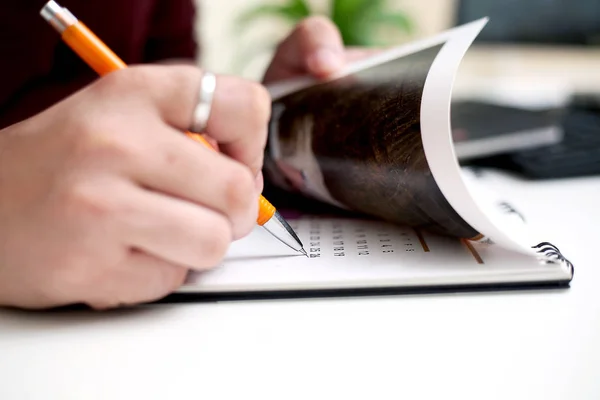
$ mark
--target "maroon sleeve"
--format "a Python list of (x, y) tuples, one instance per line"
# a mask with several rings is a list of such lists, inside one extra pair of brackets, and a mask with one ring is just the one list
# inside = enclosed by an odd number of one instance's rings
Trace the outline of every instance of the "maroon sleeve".
[(198, 52), (198, 47), (195, 36), (196, 9), (193, 0), (158, 0), (154, 11), (149, 33), (144, 52), (144, 61), (148, 63), (171, 59), (196, 59)]
[[(70, 49), (62, 41), (59, 35), (39, 15), (39, 11), (45, 1), (39, 0), (0, 1), (0, 18), (2, 22), (0, 31), (0, 129), (32, 116), (70, 95), (96, 79), (96, 74)], [(195, 35), (196, 14), (193, 0), (60, 0), (61, 5), (66, 6), (128, 64), (150, 63), (170, 59), (180, 59), (193, 60), (197, 54)]]

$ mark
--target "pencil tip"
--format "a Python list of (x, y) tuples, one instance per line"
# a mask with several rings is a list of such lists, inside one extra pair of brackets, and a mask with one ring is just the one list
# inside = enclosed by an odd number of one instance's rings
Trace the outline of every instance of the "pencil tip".
[(305, 249), (303, 248), (302, 247), (301, 251), (307, 258), (309, 257)]

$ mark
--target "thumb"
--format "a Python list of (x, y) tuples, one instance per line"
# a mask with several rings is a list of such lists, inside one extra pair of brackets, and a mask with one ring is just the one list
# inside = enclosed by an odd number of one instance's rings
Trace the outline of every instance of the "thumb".
[(297, 25), (294, 31), (280, 45), (272, 63), (288, 70), (295, 70), (299, 72), (307, 72), (318, 77), (323, 77), (335, 72), (344, 65), (344, 46), (340, 32), (330, 19), (320, 16), (315, 16), (306, 19)]

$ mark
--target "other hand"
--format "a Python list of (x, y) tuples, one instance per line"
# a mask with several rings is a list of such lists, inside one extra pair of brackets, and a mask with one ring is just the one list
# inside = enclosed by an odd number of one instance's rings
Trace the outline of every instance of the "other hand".
[(265, 74), (263, 82), (267, 84), (300, 76), (311, 75), (317, 78), (325, 78), (341, 70), (347, 63), (364, 58), (378, 51), (377, 49), (357, 48), (345, 48), (339, 30), (330, 19), (320, 16), (314, 16), (306, 19), (297, 25), (291, 34), (279, 45), (272, 61)]

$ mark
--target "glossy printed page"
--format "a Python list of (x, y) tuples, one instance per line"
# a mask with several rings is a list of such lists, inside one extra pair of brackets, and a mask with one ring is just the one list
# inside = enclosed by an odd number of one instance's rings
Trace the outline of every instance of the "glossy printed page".
[[(325, 82), (294, 86), (290, 83), (271, 89), (274, 96), (272, 117), (265, 166), (267, 178), (281, 188), (297, 192), (335, 206), (375, 217), (401, 225), (449, 236), (477, 240), (482, 238), (482, 232), (474, 228), (447, 200), (436, 181), (423, 144), (422, 111), (425, 103), (424, 90), (430, 78), (432, 65), (440, 59), (441, 52), (451, 43), (459, 42), (465, 52), (485, 22), (481, 21), (461, 29), (456, 29), (429, 40), (385, 52), (351, 67), (343, 74)], [(457, 69), (461, 57), (443, 62), (449, 70)]]
[(316, 82), (309, 79), (291, 81), (270, 88), (274, 101), (265, 166), (266, 177), (278, 187), (310, 197), (331, 205), (406, 226), (442, 235), (496, 244), (509, 249), (537, 257), (542, 253), (559, 262), (568, 262), (552, 244), (546, 244), (543, 236), (516, 218), (502, 206), (505, 201), (489, 190), (483, 190), (475, 181), (463, 175), (455, 152), (450, 121), (453, 84), (463, 58), (473, 41), (486, 24), (488, 19), (481, 19), (443, 33), (432, 38), (392, 49), (351, 66), (347, 70), (325, 82)]

